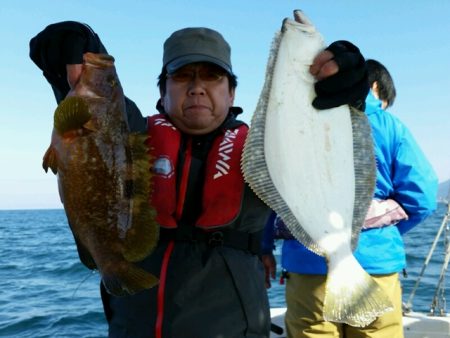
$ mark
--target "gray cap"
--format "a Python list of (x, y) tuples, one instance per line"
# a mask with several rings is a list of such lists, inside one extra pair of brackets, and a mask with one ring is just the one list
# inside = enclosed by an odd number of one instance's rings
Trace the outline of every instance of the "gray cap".
[(176, 31), (164, 42), (163, 68), (166, 67), (167, 72), (170, 73), (187, 64), (198, 62), (211, 62), (223, 68), (230, 74), (232, 74), (232, 69), (230, 57), (231, 50), (229, 45), (224, 39), (222, 35), (216, 31), (211, 29), (201, 27), (199, 28), (187, 28)]

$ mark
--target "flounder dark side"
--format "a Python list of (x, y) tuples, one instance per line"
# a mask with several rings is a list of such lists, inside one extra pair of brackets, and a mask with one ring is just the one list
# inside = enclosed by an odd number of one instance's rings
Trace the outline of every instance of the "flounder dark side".
[(364, 113), (345, 106), (318, 111), (311, 104), (315, 96), (314, 79), (308, 70), (314, 58), (324, 47), (323, 39), (305, 15), (299, 11), (294, 11), (295, 20), (285, 19), (281, 31), (276, 34), (268, 62), (265, 81), (258, 104), (253, 116), (242, 159), (242, 167), (245, 179), (258, 196), (270, 206), (283, 220), (293, 235), (309, 249), (326, 258), (328, 267), (323, 314), (325, 320), (346, 323), (353, 326), (366, 326), (380, 315), (392, 309), (392, 304), (373, 279), (362, 268), (352, 254), (373, 195), (376, 176), (376, 171), (370, 125)]
[(93, 261), (91, 268), (97, 268), (101, 274), (103, 283), (110, 294), (119, 295), (132, 294), (157, 285), (159, 279), (134, 264), (150, 255), (157, 242), (160, 229), (155, 220), (155, 212), (149, 205), (151, 193), (150, 160), (146, 143), (147, 135), (129, 132), (126, 116), (124, 95), (115, 70), (113, 57), (105, 54), (85, 53), (81, 79), (76, 86), (58, 106), (54, 115), (54, 127), (51, 144), (44, 157), (43, 166), (46, 171), (50, 168), (58, 177), (59, 192), (71, 229), (78, 244), (89, 253)]

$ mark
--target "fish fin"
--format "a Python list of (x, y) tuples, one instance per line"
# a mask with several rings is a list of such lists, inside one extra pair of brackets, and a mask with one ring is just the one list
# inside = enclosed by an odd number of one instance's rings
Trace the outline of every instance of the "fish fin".
[(150, 254), (156, 245), (159, 237), (159, 226), (156, 222), (156, 211), (148, 204), (151, 199), (152, 188), (151, 184), (152, 180), (151, 165), (151, 159), (149, 156), (147, 142), (148, 136), (145, 134), (131, 133), (128, 140), (130, 148), (132, 161), (132, 190), (131, 201), (132, 223), (131, 228), (134, 231), (127, 231), (125, 239), (124, 256), (127, 260), (133, 262), (141, 260)]
[(348, 257), (337, 265), (332, 261), (329, 262), (329, 271), (326, 284), (326, 288), (323, 311), (323, 316), (326, 321), (345, 323), (352, 326), (359, 327), (363, 327), (373, 322), (376, 318), (385, 313), (393, 310), (393, 304), (385, 293), (375, 281), (360, 265), (350, 253)]
[(71, 96), (64, 99), (58, 106), (55, 111), (54, 116), (54, 127), (60, 134), (64, 134), (68, 131), (82, 128), (84, 124), (88, 122), (91, 118), (91, 113), (89, 112), (89, 108), (85, 100), (80, 97)]
[(272, 181), (267, 165), (265, 157), (265, 148), (264, 144), (266, 117), (268, 104), (273, 88), (273, 77), (277, 63), (277, 58), (279, 49), (282, 42), (282, 34), (277, 32), (272, 42), (269, 58), (266, 69), (266, 73), (264, 85), (261, 92), (258, 103), (251, 121), (251, 126), (245, 144), (241, 162), (241, 166), (245, 180), (257, 196), (281, 217), (281, 218), (293, 235), (309, 249), (319, 255), (323, 256), (324, 252), (302, 227)]
[(56, 175), (57, 173), (57, 166), (58, 168), (57, 162), (58, 164), (57, 158), (57, 154), (55, 150), (52, 146), (50, 146), (44, 155), (43, 159), (43, 163), (42, 165), (45, 172), (48, 172), (48, 168), (50, 168), (52, 172)]
[(365, 113), (350, 106), (350, 113), (352, 126), (353, 144), (354, 171), (355, 181), (355, 190), (353, 216), (352, 227), (352, 237), (351, 242), (352, 250), (356, 249), (358, 238), (373, 197), (376, 181), (376, 166), (371, 126)]
[(91, 131), (96, 131), (98, 128), (97, 127), (92, 119), (90, 119), (85, 123), (83, 124), (83, 128), (84, 128)]
[(115, 296), (119, 296), (132, 295), (140, 291), (151, 288), (159, 284), (159, 279), (150, 273), (141, 268), (129, 263), (126, 269), (122, 274), (116, 274), (110, 273), (102, 275), (102, 280), (103, 284), (108, 292), (109, 293)]

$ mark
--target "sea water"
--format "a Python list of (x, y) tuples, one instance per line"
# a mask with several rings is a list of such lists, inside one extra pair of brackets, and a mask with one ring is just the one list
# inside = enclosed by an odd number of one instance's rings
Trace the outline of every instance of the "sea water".
[[(91, 272), (80, 263), (72, 235), (67, 223), (64, 211), (60, 210), (26, 210), (0, 211), (0, 337), (107, 337), (107, 325), (103, 314), (99, 290), (99, 274)], [(408, 277), (402, 277), (404, 296), (406, 302), (415, 283), (447, 209), (446, 205), (440, 204), (438, 210), (424, 222), (405, 235), (405, 244), (407, 251)], [(413, 302), (414, 311), (429, 312), (444, 257), (444, 240), (446, 236), (445, 230), (422, 279)], [(284, 286), (275, 281), (268, 292), (271, 307), (285, 307)]]

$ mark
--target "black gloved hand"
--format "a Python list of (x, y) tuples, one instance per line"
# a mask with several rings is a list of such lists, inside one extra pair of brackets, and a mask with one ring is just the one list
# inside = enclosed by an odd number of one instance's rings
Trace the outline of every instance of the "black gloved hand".
[(67, 82), (66, 64), (71, 64), (82, 63), (83, 59), (83, 53), (87, 52), (102, 53), (106, 53), (106, 50), (96, 33), (87, 25), (79, 22), (71, 21), (65, 21), (49, 25), (42, 31), (30, 40), (30, 57), (33, 61), (42, 71), (47, 80), (51, 85), (58, 103), (66, 96), (70, 88)]
[(317, 96), (312, 103), (316, 109), (327, 109), (339, 106), (344, 104), (348, 104), (358, 109), (363, 111), (365, 107), (365, 100), (369, 90), (368, 75), (364, 58), (357, 47), (348, 41), (336, 41), (329, 46), (326, 50), (332, 52), (334, 56), (333, 59), (337, 64), (339, 68), (338, 73), (315, 83), (315, 89)]

